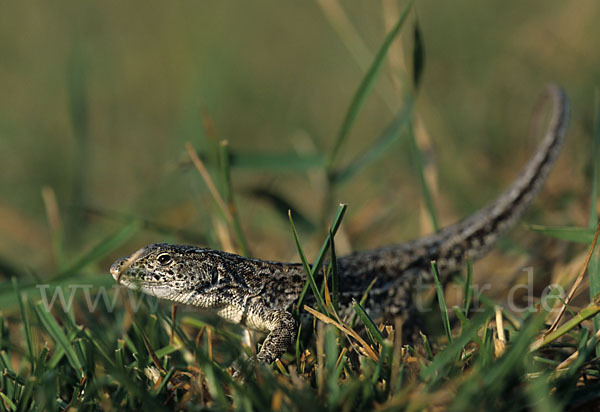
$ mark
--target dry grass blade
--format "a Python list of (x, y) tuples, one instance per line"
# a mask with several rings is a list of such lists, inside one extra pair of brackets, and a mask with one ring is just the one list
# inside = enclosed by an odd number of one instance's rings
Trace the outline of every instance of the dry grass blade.
[(346, 354), (348, 350), (346, 347), (343, 347), (340, 353), (336, 362), (335, 369), (339, 368), (340, 364), (342, 363), (343, 359)]
[(46, 212), (47, 218), (49, 224), (54, 256), (57, 264), (59, 268), (63, 268), (65, 262), (64, 239), (64, 226), (60, 214), (60, 210), (55, 192), (50, 186), (44, 186), (41, 191), (42, 197)]
[(596, 228), (595, 234), (583, 267), (570, 290), (568, 296), (564, 301), (559, 313), (552, 324), (550, 328), (545, 332), (545, 336), (555, 330), (566, 309), (566, 308), (570, 301), (573, 297), (578, 287), (582, 281), (594, 251), (600, 230), (600, 222)]
[(118, 272), (117, 278), (116, 280), (117, 284), (120, 284), (120, 280), (122, 275), (133, 263), (135, 261), (140, 257), (144, 250), (143, 248), (138, 250), (128, 258), (125, 262), (120, 268)]
[(213, 345), (212, 340), (213, 342), (213, 337), (212, 328), (208, 327), (206, 330), (207, 336), (207, 351), (208, 359), (212, 361), (213, 361)]
[(62, 230), (62, 221), (60, 215), (58, 203), (55, 192), (52, 188), (48, 186), (43, 186), (41, 193), (42, 197), (46, 211), (48, 221), (52, 231), (55, 232)]
[[(196, 336), (195, 341), (195, 346), (196, 348), (200, 347), (202, 337), (207, 328), (207, 326), (202, 326)], [(198, 355), (197, 351), (194, 351), (194, 362), (197, 363), (198, 363)]]
[(494, 340), (494, 344), (495, 354), (496, 357), (500, 357), (504, 353), (506, 349), (506, 343), (507, 343), (504, 331), (504, 326), (503, 322), (502, 309), (499, 307), (495, 307), (495, 315), (497, 335), (497, 340)]
[(495, 316), (498, 339), (503, 342), (506, 343), (506, 339), (504, 331), (503, 319), (502, 312), (502, 308), (500, 307), (496, 307), (495, 310)]
[(334, 325), (336, 327), (347, 335), (352, 337), (358, 341), (366, 355), (376, 362), (380, 361), (379, 360), (379, 356), (367, 342), (358, 335), (358, 333), (337, 321), (309, 307), (305, 305), (304, 309), (318, 319), (325, 323)]
[[(318, 0), (317, 4), (321, 9), (324, 15), (337, 33), (344, 45), (352, 55), (362, 71), (366, 73), (369, 68), (369, 63), (373, 58), (373, 54), (367, 45), (350, 18), (342, 6), (339, 0)], [(390, 30), (391, 26), (385, 29)]]
[[(576, 360), (578, 359), (579, 355), (579, 351), (577, 351), (572, 354), (566, 359), (557, 366), (556, 369), (557, 372), (565, 369), (570, 365)], [(595, 333), (593, 338), (598, 339), (600, 339), (600, 330), (599, 330)]]
[[(332, 304), (332, 300), (328, 285), (327, 279), (326, 277), (323, 283), (324, 289), (323, 295), (324, 294), (325, 303), (329, 312), (334, 313), (335, 311)], [(327, 273), (327, 270), (325, 266), (323, 269), (323, 273)], [(339, 321), (339, 318), (336, 313), (336, 317)]]
[(169, 339), (169, 344), (173, 344), (175, 340), (175, 327), (176, 323), (177, 305), (173, 304), (171, 306), (171, 325)]
[(159, 369), (163, 374), (167, 374), (167, 370), (162, 366), (160, 361), (155, 352), (151, 346), (149, 341), (145, 333), (143, 333), (140, 335), (147, 350), (153, 362), (157, 369)]
[(229, 223), (233, 223), (233, 218), (230, 212), (221, 196), (218, 191), (209, 173), (204, 164), (197, 154), (195, 150), (190, 142), (186, 142), (185, 147), (195, 167), (198, 171), (205, 182), (211, 194), (217, 203), (222, 212), (225, 216)]
[(554, 331), (546, 335), (544, 335), (530, 345), (530, 350), (535, 351), (559, 338), (573, 329), (580, 326), (582, 322), (600, 313), (600, 305), (597, 301), (600, 299), (596, 299), (596, 301), (590, 304), (580, 311)]

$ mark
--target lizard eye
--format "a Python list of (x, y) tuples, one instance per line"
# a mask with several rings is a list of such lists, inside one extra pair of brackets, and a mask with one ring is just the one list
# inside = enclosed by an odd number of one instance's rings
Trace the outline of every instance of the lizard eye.
[(173, 260), (171, 256), (167, 253), (163, 253), (159, 255), (158, 254), (157, 260), (159, 264), (165, 266), (165, 265), (169, 265), (172, 261)]

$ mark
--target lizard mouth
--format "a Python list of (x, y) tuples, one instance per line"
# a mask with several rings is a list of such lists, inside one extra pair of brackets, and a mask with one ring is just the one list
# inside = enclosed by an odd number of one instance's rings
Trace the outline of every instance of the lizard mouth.
[(130, 289), (138, 290), (144, 293), (158, 298), (171, 300), (175, 300), (176, 291), (172, 288), (162, 282), (149, 281), (145, 281), (134, 278), (129, 278), (126, 274), (122, 274), (119, 284), (124, 286)]

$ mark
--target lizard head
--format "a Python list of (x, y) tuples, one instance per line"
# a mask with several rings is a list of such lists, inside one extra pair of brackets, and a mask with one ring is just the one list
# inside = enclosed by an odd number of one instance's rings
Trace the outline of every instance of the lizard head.
[(130, 256), (119, 259), (111, 266), (110, 271), (117, 282), (131, 289), (138, 289), (145, 293), (152, 295), (158, 298), (170, 300), (178, 303), (191, 304), (200, 307), (208, 308), (217, 305), (219, 296), (217, 288), (219, 278), (217, 269), (210, 255), (213, 251), (192, 246), (161, 244), (152, 244), (141, 249)]

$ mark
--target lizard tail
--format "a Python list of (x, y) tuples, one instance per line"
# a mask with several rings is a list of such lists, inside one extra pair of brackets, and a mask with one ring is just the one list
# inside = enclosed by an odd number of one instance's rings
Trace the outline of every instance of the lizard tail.
[(494, 201), (471, 216), (443, 229), (437, 233), (402, 244), (387, 246), (369, 251), (357, 252), (340, 259), (340, 263), (349, 270), (363, 275), (376, 274), (384, 279), (397, 279), (399, 274), (408, 283), (414, 274), (427, 282), (432, 281), (430, 261), (436, 260), (443, 281), (452, 272), (461, 269), (467, 257), (473, 260), (481, 257), (489, 251), (499, 237), (513, 227), (539, 191), (557, 157), (565, 137), (569, 119), (569, 101), (565, 92), (560, 86), (552, 85), (547, 88), (553, 107), (548, 129), (534, 155), (526, 165), (518, 178), (501, 194)]
[(526, 165), (517, 179), (501, 194), (490, 204), (473, 215), (459, 222), (444, 229), (434, 236), (439, 247), (438, 256), (442, 263), (447, 265), (446, 271), (458, 269), (457, 265), (462, 263), (465, 256), (475, 260), (488, 252), (500, 236), (512, 228), (516, 223), (540, 190), (557, 158), (566, 134), (569, 120), (569, 102), (566, 93), (560, 86), (550, 85), (547, 89), (547, 93), (552, 101), (553, 107), (550, 122), (545, 135), (534, 155)]

